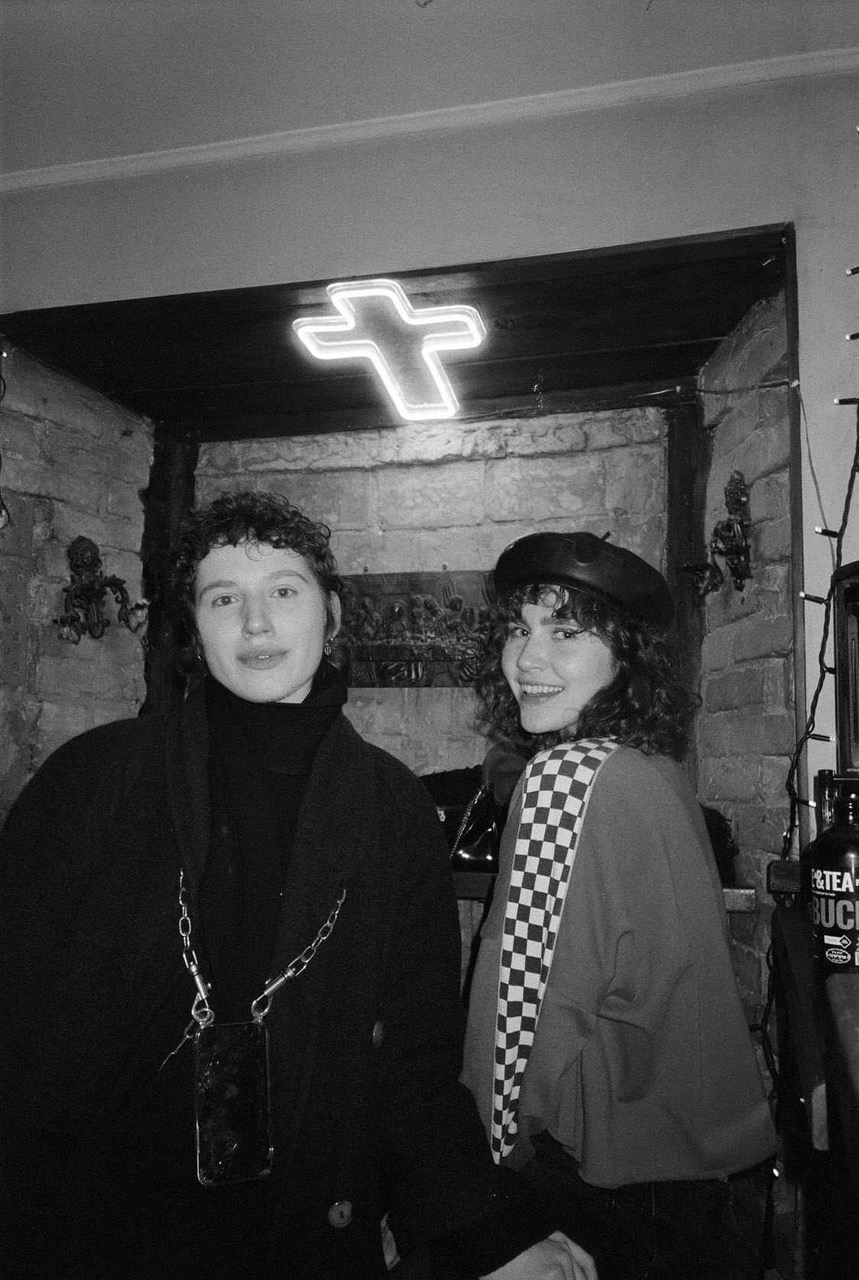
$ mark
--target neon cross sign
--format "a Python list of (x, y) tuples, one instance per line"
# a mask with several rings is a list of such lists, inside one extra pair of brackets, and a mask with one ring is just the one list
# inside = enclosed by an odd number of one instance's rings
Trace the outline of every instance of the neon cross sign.
[(301, 318), (292, 322), (297, 337), (317, 360), (369, 359), (400, 416), (407, 421), (452, 418), (460, 407), (439, 355), (444, 352), (480, 346), (487, 332), (476, 308), (464, 305), (414, 307), (399, 284), (390, 279), (372, 279), (360, 282), (338, 282), (327, 285), (327, 294), (339, 315)]

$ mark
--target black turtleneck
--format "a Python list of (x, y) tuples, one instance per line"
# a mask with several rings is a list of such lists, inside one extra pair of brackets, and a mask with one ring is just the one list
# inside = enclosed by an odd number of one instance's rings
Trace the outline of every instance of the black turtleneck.
[(204, 969), (212, 987), (212, 1003), (218, 1021), (249, 1019), (251, 1001), (259, 995), (266, 980), (292, 957), (272, 955), (280, 907), (283, 877), (291, 855), (293, 835), (303, 793), (320, 742), (339, 714), (347, 696), (345, 678), (324, 659), (303, 703), (253, 703), (240, 698), (210, 677), (206, 681), (206, 704), (210, 735), (209, 779), (212, 802), (210, 853), (200, 892), (200, 938)]

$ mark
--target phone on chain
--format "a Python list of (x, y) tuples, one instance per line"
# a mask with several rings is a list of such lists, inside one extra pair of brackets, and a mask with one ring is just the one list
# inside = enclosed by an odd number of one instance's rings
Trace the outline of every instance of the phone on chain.
[(270, 1175), (273, 1159), (271, 1121), (268, 1032), (262, 1020), (211, 1025), (199, 1028), (194, 1037), (194, 1093), (198, 1182), (205, 1186), (257, 1180)]

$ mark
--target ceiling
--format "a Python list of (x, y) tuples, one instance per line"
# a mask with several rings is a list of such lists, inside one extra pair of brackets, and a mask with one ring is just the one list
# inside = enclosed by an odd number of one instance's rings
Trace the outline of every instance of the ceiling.
[[(462, 419), (594, 405), (632, 403), (667, 389), (692, 384), (700, 367), (754, 304), (782, 288), (787, 271), (786, 228), (771, 227), (702, 238), (584, 253), (475, 264), (397, 275), (415, 307), (455, 303), (475, 305), (483, 317), (489, 338), (478, 350), (453, 353), (445, 362), (460, 402)], [(0, 333), (30, 355), (156, 422), (165, 436), (190, 434), (204, 441), (366, 429), (396, 422), (366, 361), (322, 363), (311, 359), (292, 334), (291, 321), (301, 316), (332, 313), (322, 281), (49, 308), (0, 315)]]

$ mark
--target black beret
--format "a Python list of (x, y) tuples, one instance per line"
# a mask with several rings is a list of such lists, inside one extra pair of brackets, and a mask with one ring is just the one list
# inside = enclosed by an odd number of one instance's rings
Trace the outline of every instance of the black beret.
[(507, 546), (499, 558), (493, 574), (495, 592), (500, 595), (525, 584), (546, 583), (568, 586), (616, 608), (620, 612), (665, 631), (674, 617), (674, 604), (668, 585), (662, 574), (636, 554), (586, 532), (557, 533), (547, 532), (526, 535)]

